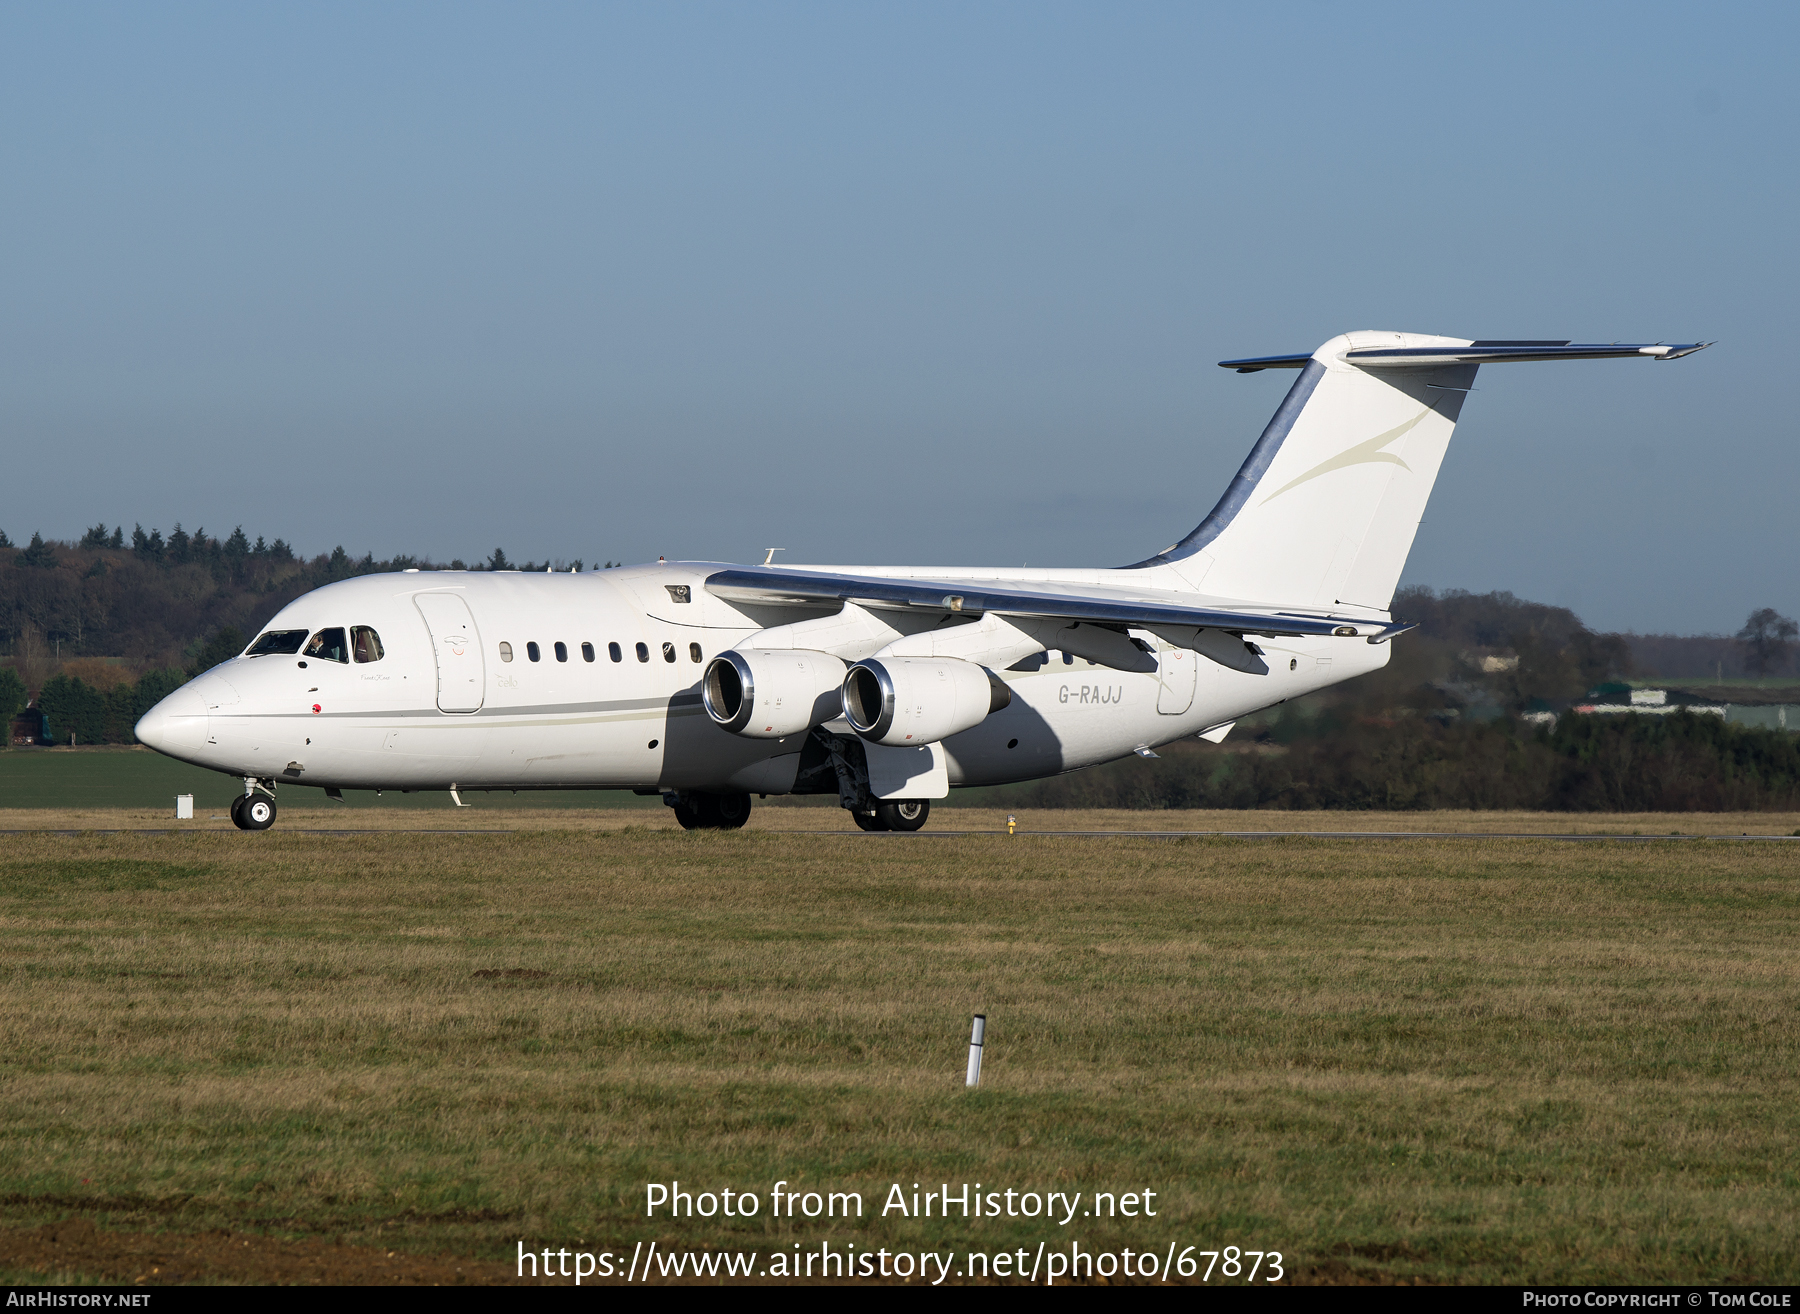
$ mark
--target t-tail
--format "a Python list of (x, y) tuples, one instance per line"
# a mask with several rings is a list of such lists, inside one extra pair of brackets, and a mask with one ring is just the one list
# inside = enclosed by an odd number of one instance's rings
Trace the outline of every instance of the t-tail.
[(1190, 535), (1137, 567), (1165, 567), (1192, 589), (1216, 597), (1321, 607), (1352, 606), (1388, 609), (1467, 393), (1483, 363), (1627, 357), (1673, 360), (1711, 344), (1574, 344), (1566, 341), (1466, 340), (1415, 334), (1363, 331), (1336, 337), (1311, 354), (1222, 361), (1220, 365), (1246, 373), (1275, 368), (1299, 369), (1298, 378), (1219, 502)]

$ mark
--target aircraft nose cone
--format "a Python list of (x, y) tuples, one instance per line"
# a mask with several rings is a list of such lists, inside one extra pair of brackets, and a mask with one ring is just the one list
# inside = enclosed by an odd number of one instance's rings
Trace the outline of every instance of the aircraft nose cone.
[(238, 690), (221, 675), (215, 672), (208, 672), (191, 681), (184, 689), (193, 691), (203, 702), (206, 708), (217, 708), (235, 705), (241, 700)]
[(203, 747), (208, 737), (208, 701), (192, 683), (171, 693), (147, 712), (136, 725), (135, 733), (139, 741), (158, 751), (174, 756), (182, 756)]

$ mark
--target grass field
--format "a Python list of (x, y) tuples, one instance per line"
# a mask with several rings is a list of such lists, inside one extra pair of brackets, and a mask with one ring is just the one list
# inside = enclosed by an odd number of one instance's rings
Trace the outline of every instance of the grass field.
[[(225, 811), (242, 784), (234, 778), (170, 759), (139, 745), (85, 748), (0, 748), (0, 809), (115, 808), (162, 811), (172, 816), (176, 795), (193, 794), (196, 812)], [(627, 791), (526, 792), (465, 795), (487, 807), (572, 808), (663, 808), (660, 798), (641, 798)], [(445, 793), (404, 794), (393, 792), (352, 791), (331, 808), (360, 810), (427, 809), (449, 810), (453, 806)], [(281, 801), (316, 807), (327, 804), (321, 789), (289, 785), (280, 795)]]
[[(634, 814), (506, 813), (512, 834), (305, 833), (9, 834), (0, 875), (0, 1279), (493, 1280), (511, 1273), (516, 1246), (791, 1248), (793, 1243), (996, 1251), (1078, 1240), (1088, 1249), (1274, 1248), (1297, 1281), (1794, 1282), (1798, 1276), (1800, 844), (1383, 841), (800, 835), (836, 813), (765, 809), (739, 834), (679, 833), (660, 809)], [(997, 1190), (1157, 1191), (1156, 1218), (1073, 1221), (876, 1217), (889, 1186), (969, 1181)], [(858, 1222), (644, 1218), (644, 1183), (678, 1180), (691, 1189), (860, 1191), (870, 1216)], [(970, 1015), (990, 1016), (983, 1088), (961, 1087)], [(1048, 830), (1108, 817), (1030, 817)]]

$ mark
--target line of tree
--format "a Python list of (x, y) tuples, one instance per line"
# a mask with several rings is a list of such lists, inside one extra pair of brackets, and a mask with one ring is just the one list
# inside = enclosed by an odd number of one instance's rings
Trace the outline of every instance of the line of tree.
[(25, 683), (16, 670), (9, 666), (0, 669), (0, 747), (10, 743), (10, 732), (13, 721), (27, 705), (28, 693)]
[(1727, 678), (1784, 676), (1794, 671), (1795, 640), (1800, 631), (1794, 620), (1766, 607), (1753, 610), (1742, 627), (1733, 635), (1632, 634), (1625, 636), (1639, 673), (1674, 680), (1710, 682)]
[[(100, 687), (62, 672), (45, 682), (34, 704), (43, 717), (45, 732), (57, 744), (135, 744), (134, 726), (144, 713), (190, 678), (186, 671), (169, 669), (150, 672), (137, 681)], [(0, 704), (5, 703), (4, 693), (0, 691)]]
[[(1597, 687), (1657, 674), (1636, 667), (1629, 636), (1590, 632), (1571, 611), (1500, 594), (1414, 588), (1395, 597), (1394, 613), (1419, 622), (1421, 628), (1394, 641), (1388, 667), (1245, 721), (1219, 746), (1192, 741), (1165, 746), (1156, 760), (1132, 758), (1009, 791), (1020, 805), (1039, 807), (1630, 810), (1800, 810), (1800, 736), (1725, 723), (1719, 716), (1678, 711), (1668, 716), (1584, 715), (1568, 710)], [(1772, 675), (1791, 662), (1792, 635), (1772, 611), (1757, 630), (1758, 612), (1740, 635), (1742, 645), (1764, 637), (1764, 666)]]
[(189, 534), (179, 523), (169, 532), (96, 524), (76, 542), (52, 542), (35, 533), (24, 547), (16, 547), (0, 532), (0, 659), (15, 667), (34, 692), (72, 656), (119, 656), (136, 672), (191, 665), (206, 645), (228, 628), (253, 635), (287, 602), (322, 585), (364, 574), (409, 569), (505, 570), (584, 569), (583, 560), (512, 563), (501, 548), (470, 565), (459, 559), (443, 564), (405, 554), (378, 561), (371, 552), (355, 559), (340, 545), (331, 552), (305, 559), (282, 539), (250, 538), (240, 526), (220, 538), (201, 529)]
[(1164, 747), (1157, 761), (1130, 759), (1026, 786), (1010, 797), (1023, 807), (1176, 809), (1672, 811), (1800, 811), (1800, 738), (1793, 733), (1727, 724), (1721, 717), (1681, 711), (1666, 717), (1564, 713), (1551, 728), (1530, 729), (1513, 719), (1443, 723), (1425, 717), (1363, 724), (1348, 732), (1325, 730), (1281, 743), (1212, 746), (1190, 742)]
[(36, 730), (48, 743), (76, 745), (135, 744), (134, 724), (155, 704), (196, 675), (239, 654), (247, 644), (246, 635), (228, 625), (206, 641), (184, 669), (155, 669), (134, 680), (124, 667), (77, 658), (45, 682), (34, 700), (17, 671), (11, 666), (0, 667), (0, 746), (7, 742), (7, 729), (23, 711), (33, 707), (41, 717)]
[(1761, 608), (1752, 612), (1736, 637), (1746, 653), (1745, 666), (1750, 675), (1761, 676), (1783, 672), (1789, 667), (1794, 639), (1800, 635), (1800, 626), (1792, 619), (1781, 615), (1771, 608)]
[[(1662, 668), (1643, 648), (1644, 636), (1591, 631), (1569, 609), (1522, 600), (1507, 592), (1476, 593), (1408, 587), (1395, 595), (1393, 614), (1419, 623), (1419, 629), (1395, 641), (1389, 665), (1381, 671), (1325, 694), (1315, 705), (1353, 707), (1368, 715), (1400, 706), (1426, 711), (1489, 705), (1513, 714), (1564, 710), (1601, 685), (1632, 679), (1682, 678), (1688, 672)], [(1731, 646), (1741, 668), (1758, 675), (1779, 676), (1794, 669), (1796, 625), (1770, 608), (1755, 610), (1737, 637), (1686, 641)], [(1693, 674), (1711, 678), (1711, 659)]]

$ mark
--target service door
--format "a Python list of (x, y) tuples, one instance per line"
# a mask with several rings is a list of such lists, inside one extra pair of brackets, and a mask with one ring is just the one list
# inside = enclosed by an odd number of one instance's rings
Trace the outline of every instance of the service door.
[(485, 667), (478, 634), (466, 602), (459, 595), (426, 593), (414, 597), (432, 639), (437, 673), (437, 704), (442, 712), (473, 713), (482, 706), (485, 684)]
[(1199, 658), (1193, 651), (1160, 643), (1158, 655), (1161, 679), (1157, 705), (1159, 713), (1170, 715), (1184, 715), (1192, 705), (1196, 686), (1196, 674)]

